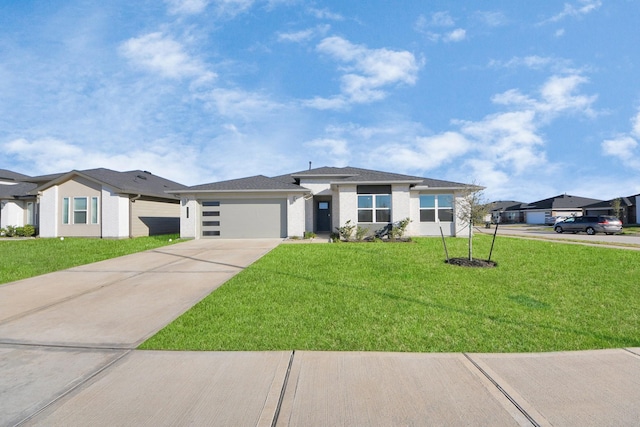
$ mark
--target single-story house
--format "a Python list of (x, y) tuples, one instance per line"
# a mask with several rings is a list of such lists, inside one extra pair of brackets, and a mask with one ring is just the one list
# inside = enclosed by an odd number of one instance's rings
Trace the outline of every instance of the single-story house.
[(25, 175), (0, 168), (0, 228), (5, 228), (9, 226), (37, 225), (37, 197), (29, 193), (37, 187), (35, 183), (23, 182), (31, 178)]
[(528, 224), (544, 224), (549, 222), (550, 218), (560, 216), (581, 216), (583, 211), (583, 207), (596, 203), (602, 202), (601, 200), (582, 197), (564, 194), (530, 203), (522, 207), (519, 211), (524, 213), (524, 222)]
[(623, 224), (638, 224), (637, 211), (637, 206), (640, 199), (640, 194), (632, 196), (618, 198), (619, 208), (619, 212), (614, 212), (614, 206), (616, 202), (616, 198), (608, 201), (604, 201), (585, 206), (583, 210), (584, 215), (610, 215), (619, 217)]
[(180, 233), (183, 238), (279, 238), (302, 236), (305, 232), (330, 233), (349, 222), (368, 229), (372, 232), (394, 222), (408, 218), (412, 221), (406, 231), (407, 235), (417, 236), (440, 235), (440, 226), (446, 236), (457, 236), (464, 227), (456, 214), (460, 199), (469, 189), (480, 190), (481, 187), (452, 182), (351, 167), (321, 167), (274, 177), (256, 176), (169, 190), (168, 194), (180, 196)]
[[(24, 178), (30, 186), (27, 193), (33, 202), (35, 217), (31, 223), (37, 227), (39, 237), (84, 237), (125, 238), (158, 234), (177, 233), (180, 227), (180, 201), (177, 196), (165, 193), (167, 190), (185, 188), (182, 184), (139, 170), (120, 172), (102, 168), (87, 170), (73, 170), (65, 173)], [(31, 202), (26, 202), (25, 210)], [(17, 223), (7, 225), (22, 225)]]
[(488, 207), (491, 215), (492, 222), (497, 223), (520, 223), (524, 222), (524, 214), (522, 211), (523, 207), (527, 205), (526, 203), (515, 201), (495, 201), (490, 203)]

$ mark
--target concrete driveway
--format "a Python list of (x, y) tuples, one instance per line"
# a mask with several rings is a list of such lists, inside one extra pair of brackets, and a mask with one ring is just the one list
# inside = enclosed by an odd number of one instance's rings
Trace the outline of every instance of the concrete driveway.
[(426, 354), (402, 353), (281, 351), (273, 352), (174, 352), (133, 350), (136, 346), (238, 272), (281, 242), (272, 240), (192, 241), (0, 286), (0, 426), (29, 425), (52, 426), (165, 426), (188, 425), (240, 426), (311, 426), (476, 425), (480, 426), (543, 425), (565, 426), (640, 425), (640, 348), (534, 354)]

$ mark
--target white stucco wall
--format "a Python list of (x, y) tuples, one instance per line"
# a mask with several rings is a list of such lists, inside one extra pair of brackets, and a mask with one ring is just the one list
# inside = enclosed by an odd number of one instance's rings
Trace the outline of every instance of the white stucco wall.
[[(305, 228), (305, 216), (306, 204), (304, 198), (299, 194), (287, 196), (288, 203), (287, 210), (287, 231), (288, 237), (297, 236), (303, 237)], [(308, 229), (313, 231), (313, 228)]]
[(121, 195), (116, 193), (111, 189), (107, 187), (103, 187), (101, 193), (101, 214), (102, 238), (125, 238), (129, 237), (129, 197), (125, 195)]
[(337, 221), (334, 221), (334, 227), (342, 227), (349, 219), (353, 225), (357, 224), (357, 185), (340, 185), (338, 188), (338, 204), (339, 210), (333, 214), (337, 216)]
[(391, 221), (394, 222), (400, 221), (406, 218), (412, 218), (411, 213), (411, 206), (410, 197), (409, 186), (405, 184), (401, 185), (392, 185), (392, 216)]
[(17, 200), (3, 200), (0, 202), (2, 211), (0, 215), (0, 227), (5, 228), (8, 226), (24, 226), (25, 208), (25, 202)]
[(199, 233), (197, 228), (199, 211), (199, 205), (193, 196), (181, 197), (180, 208), (180, 237), (190, 239), (199, 237)]
[(40, 213), (39, 236), (45, 238), (58, 237), (58, 223), (60, 215), (60, 209), (58, 203), (58, 186), (54, 186), (47, 189), (42, 192), (39, 200), (40, 204)]

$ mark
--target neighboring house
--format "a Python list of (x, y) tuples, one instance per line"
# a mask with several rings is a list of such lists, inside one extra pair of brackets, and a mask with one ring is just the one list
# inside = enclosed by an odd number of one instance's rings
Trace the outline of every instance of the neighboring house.
[(121, 172), (100, 168), (80, 171), (76, 170), (65, 173), (32, 177), (0, 171), (0, 196), (2, 207), (2, 226), (31, 224), (35, 226), (40, 237), (86, 237), (123, 238), (180, 232), (180, 201), (175, 195), (166, 194), (166, 190), (185, 188), (182, 184), (140, 170)]
[(637, 211), (637, 203), (640, 198), (640, 194), (632, 196), (619, 198), (619, 212), (614, 212), (614, 204), (616, 199), (601, 202), (585, 206), (583, 209), (584, 215), (609, 215), (616, 216), (621, 220), (623, 224), (638, 224)]
[(493, 223), (519, 223), (524, 222), (524, 215), (521, 211), (526, 204), (518, 201), (494, 201), (489, 204), (489, 209)]
[(80, 171), (74, 170), (66, 173), (32, 178), (39, 185), (34, 191), (38, 196), (40, 212), (39, 235), (45, 237), (75, 236), (80, 237), (124, 238), (179, 232), (179, 198), (166, 193), (167, 190), (185, 188), (183, 185), (152, 174), (150, 172), (137, 170), (121, 172), (100, 168)]
[(5, 228), (11, 226), (37, 225), (37, 201), (35, 196), (29, 193), (37, 186), (35, 184), (22, 181), (30, 180), (28, 176), (0, 168), (0, 228)]
[(463, 228), (456, 215), (457, 205), (461, 196), (471, 188), (478, 189), (482, 188), (458, 183), (350, 167), (322, 167), (270, 178), (262, 175), (171, 190), (167, 192), (181, 197), (180, 233), (182, 238), (250, 238), (267, 237), (278, 238), (302, 236), (306, 230), (318, 233), (329, 233), (348, 223), (367, 228), (372, 232), (394, 222), (407, 218), (412, 220), (407, 229), (407, 234), (415, 236), (440, 235), (440, 226), (446, 236), (456, 236)]
[(597, 203), (603, 202), (600, 200), (564, 194), (534, 202), (522, 207), (520, 211), (524, 213), (526, 224), (545, 224), (551, 217), (564, 216), (581, 216), (583, 211), (583, 207)]

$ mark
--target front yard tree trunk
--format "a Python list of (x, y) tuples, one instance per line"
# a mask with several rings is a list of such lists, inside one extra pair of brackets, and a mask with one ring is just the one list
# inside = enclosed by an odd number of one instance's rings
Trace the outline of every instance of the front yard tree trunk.
[(469, 253), (469, 260), (473, 260), (473, 245), (472, 241), (473, 233), (473, 220), (472, 216), (470, 216), (469, 221), (469, 241), (468, 245)]

